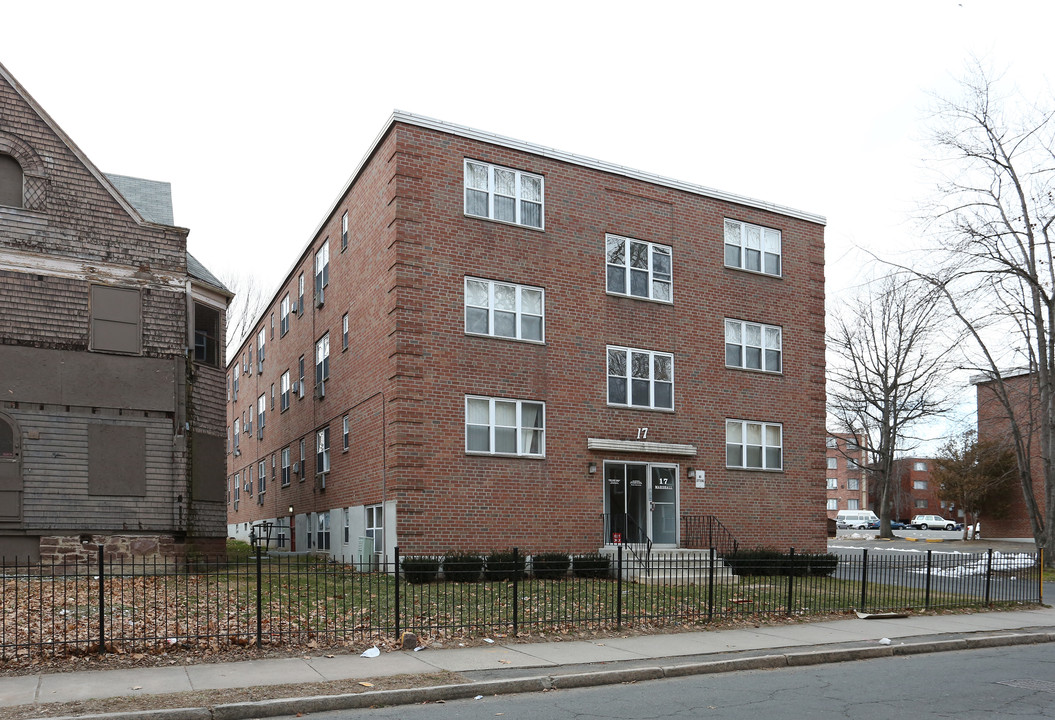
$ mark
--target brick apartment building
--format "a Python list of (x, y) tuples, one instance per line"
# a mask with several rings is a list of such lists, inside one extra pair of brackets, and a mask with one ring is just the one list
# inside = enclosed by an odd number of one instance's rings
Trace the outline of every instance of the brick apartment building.
[[(1009, 400), (1014, 408), (1015, 417), (1019, 418), (1024, 432), (1028, 434), (1025, 440), (1031, 450), (1031, 471), (1033, 482), (1033, 496), (1043, 515), (1045, 505), (1046, 485), (1039, 436), (1035, 433), (1030, 433), (1029, 423), (1022, 420), (1030, 416), (1030, 405), (1038, 401), (1035, 376), (1024, 370), (1017, 374), (1009, 373), (1005, 376), (1004, 382)], [(975, 378), (979, 440), (1006, 441), (1008, 448), (1012, 447), (1010, 426), (1006, 410), (998, 399), (992, 384), (984, 376)], [(1021, 486), (1016, 477), (1014, 492), (1010, 493), (1010, 504), (1002, 518), (982, 518), (982, 531), (984, 536), (990, 538), (1009, 538), (1033, 541), (1034, 536)]]
[(101, 542), (112, 556), (179, 555), (191, 546), (200, 551), (222, 550), (225, 538), (224, 477), (224, 362), (222, 338), (229, 291), (186, 252), (187, 230), (173, 225), (169, 184), (102, 173), (0, 64), (0, 556), (84, 559)]
[(827, 518), (836, 519), (839, 510), (862, 510), (869, 509), (869, 495), (866, 453), (860, 438), (854, 434), (829, 432), (826, 439), (826, 476), (825, 481)]
[(591, 552), (614, 541), (653, 542), (658, 547), (703, 546), (699, 529), (715, 517), (742, 543), (823, 551), (825, 539), (819, 460), (825, 435), (823, 217), (397, 111), (386, 124), (228, 365), (228, 517), (230, 534), (244, 538), (257, 520), (274, 521), (273, 542), (308, 549), (354, 558), (364, 537), (380, 552), (431, 553), (456, 549)]

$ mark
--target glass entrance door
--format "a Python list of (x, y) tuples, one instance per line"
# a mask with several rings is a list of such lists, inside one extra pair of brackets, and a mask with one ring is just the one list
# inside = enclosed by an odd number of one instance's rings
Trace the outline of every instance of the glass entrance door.
[(650, 539), (656, 544), (677, 545), (677, 467), (672, 465), (653, 465), (641, 463), (605, 462), (604, 467), (604, 502), (606, 534), (605, 542), (610, 544), (631, 543), (643, 543)]

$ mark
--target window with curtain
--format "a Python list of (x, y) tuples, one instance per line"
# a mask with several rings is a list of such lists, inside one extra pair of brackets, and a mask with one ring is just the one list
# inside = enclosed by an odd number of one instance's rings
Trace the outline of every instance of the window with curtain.
[(465, 318), (465, 333), (536, 342), (544, 342), (544, 289), (508, 283), (503, 283), (466, 276), (464, 288)]
[(738, 368), (774, 372), (782, 372), (782, 331), (780, 327), (747, 322), (733, 319), (725, 319), (725, 340), (726, 366)]
[(541, 176), (477, 161), (465, 160), (464, 169), (465, 202), (464, 207), (465, 214), (542, 229), (544, 213), (544, 180)]
[(466, 396), (466, 453), (472, 453), (540, 457), (545, 456), (545, 403), (478, 396)]
[(606, 238), (606, 288), (608, 293), (666, 302), (672, 302), (672, 260), (670, 247), (649, 242), (608, 234)]
[(608, 346), (607, 351), (608, 381), (608, 404), (638, 408), (673, 410), (674, 359), (672, 354), (637, 349)]
[(759, 226), (726, 218), (724, 227), (725, 266), (776, 276), (782, 276), (782, 257), (781, 253), (782, 241), (780, 230)]
[(782, 469), (782, 427), (778, 424), (733, 420), (726, 420), (727, 467), (734, 468), (776, 470)]

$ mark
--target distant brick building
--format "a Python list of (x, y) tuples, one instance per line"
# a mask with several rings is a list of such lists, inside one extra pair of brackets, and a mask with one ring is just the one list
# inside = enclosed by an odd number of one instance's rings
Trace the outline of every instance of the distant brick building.
[(820, 459), (825, 435), (823, 218), (418, 116), (395, 113), (299, 255), (228, 367), (229, 519), (231, 534), (245, 538), (253, 522), (272, 520), (277, 543), (353, 557), (363, 537), (388, 554), (397, 543), (407, 554), (518, 546), (524, 551), (589, 551), (620, 540), (669, 547), (700, 547), (715, 517), (743, 544), (825, 548)]
[(102, 174), (4, 67), (0, 65), (0, 555), (51, 558), (83, 557), (100, 542), (115, 556), (180, 554), (192, 545), (200, 551), (222, 550), (225, 535), (224, 492), (223, 331), (229, 291), (186, 252), (187, 230), (174, 226), (168, 184)]
[(829, 432), (827, 436), (826, 445), (826, 474), (825, 479), (827, 516), (832, 519), (836, 518), (839, 510), (862, 510), (869, 509), (869, 494), (866, 452), (861, 438), (853, 434)]
[[(1009, 448), (1013, 447), (1007, 413), (995, 394), (993, 384), (983, 378), (975, 378), (979, 440), (1005, 442)], [(1034, 536), (1021, 486), (1016, 477), (1014, 492), (1009, 494), (1010, 503), (1002, 518), (983, 517), (982, 522), (982, 534), (988, 538), (1012, 538), (1032, 541)], [(1029, 423), (1020, 420), (1030, 416), (1030, 404), (1038, 401), (1034, 377), (1027, 372), (1006, 375), (1004, 381), (1008, 397), (1025, 432), (1029, 434)], [(1043, 513), (1046, 486), (1039, 437), (1033, 434), (1024, 438), (1031, 449), (1031, 468), (1034, 498)]]
[[(895, 461), (894, 474), (897, 479), (894, 500), (894, 518), (904, 521), (911, 520), (912, 516), (919, 514), (941, 515), (949, 519), (957, 519), (957, 510), (954, 504), (941, 500), (938, 493), (940, 488), (931, 478), (934, 460), (930, 458), (918, 457), (903, 457)], [(962, 510), (959, 515), (962, 519)]]

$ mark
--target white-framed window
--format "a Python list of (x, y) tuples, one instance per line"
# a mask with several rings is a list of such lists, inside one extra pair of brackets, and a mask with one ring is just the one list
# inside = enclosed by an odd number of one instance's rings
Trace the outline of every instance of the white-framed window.
[(350, 420), (348, 415), (345, 415), (342, 420), (342, 432), (343, 450), (348, 451), (350, 447)]
[(290, 448), (287, 446), (281, 450), (281, 485), (284, 487), (290, 485), (291, 477), (290, 468), (291, 470), (290, 453)]
[(829, 457), (826, 459), (827, 465), (827, 469), (833, 470), (838, 469), (838, 459), (835, 457)]
[(262, 328), (258, 334), (258, 372), (263, 372), (263, 363), (265, 359), (265, 349), (266, 331)]
[(257, 407), (258, 429), (261, 436), (265, 425), (266, 401), (266, 394), (261, 394), (258, 399)]
[(271, 382), (270, 387), (270, 410), (274, 411), (275, 407), (275, 384)]
[(316, 515), (317, 526), (316, 543), (316, 549), (321, 550), (330, 550), (330, 513), (325, 511)]
[(780, 230), (769, 228), (729, 219), (724, 220), (725, 266), (776, 276), (782, 276), (782, 257), (781, 253), (782, 239)]
[(252, 375), (253, 371), (254, 362), (253, 361), (253, 348), (251, 339), (249, 340), (250, 344), (247, 350), (248, 359), (245, 368), (245, 375)]
[(329, 244), (327, 238), (322, 244), (315, 255), (314, 263), (316, 304), (320, 306), (324, 304), (325, 296), (325, 289), (328, 285), (329, 281)]
[(838, 448), (838, 442), (837, 438), (831, 437), (826, 437), (826, 448)]
[(916, 471), (927, 471), (927, 463), (923, 461), (915, 461), (913, 469)]
[(499, 282), (476, 278), (466, 277), (464, 287), (465, 319), (465, 332), (469, 334), (486, 335), (535, 342), (544, 342), (544, 292), (542, 288)]
[(373, 539), (374, 543), (374, 553), (381, 553), (384, 547), (383, 532), (383, 506), (380, 504), (366, 506), (365, 535)]
[(237, 452), (239, 451), (240, 437), (240, 418), (236, 417), (233, 422), (233, 428), (232, 443), (233, 451)]
[(782, 470), (782, 428), (781, 424), (756, 422), (726, 419), (726, 447), (727, 453), (726, 466), (730, 468)]
[(233, 507), (236, 512), (239, 507), (241, 488), (241, 484), (239, 475), (237, 472), (233, 477)]
[(349, 346), (349, 321), (347, 312), (342, 316), (342, 351), (346, 351)]
[(545, 405), (541, 402), (478, 396), (466, 396), (466, 453), (541, 457), (545, 456)]
[(250, 498), (254, 495), (253, 488), (253, 468), (251, 464), (247, 469), (247, 475), (248, 479), (246, 484), (246, 488), (247, 494)]
[(672, 303), (672, 247), (631, 238), (608, 234), (606, 238), (606, 289), (608, 293)]
[(233, 370), (232, 391), (232, 403), (237, 402), (238, 398), (240, 374), (240, 366), (236, 363)]
[(348, 245), (348, 214), (346, 210), (342, 215), (341, 222), (341, 250), (344, 251)]
[(329, 427), (317, 430), (316, 437), (317, 452), (316, 465), (316, 473), (325, 473), (330, 471), (330, 434)]
[(290, 405), (290, 390), (291, 388), (290, 373), (288, 370), (282, 374), (280, 382), (280, 411), (287, 411)]
[(304, 274), (300, 273), (298, 280), (298, 295), (297, 312), (298, 316), (303, 314), (304, 310)]
[(837, 478), (826, 478), (826, 490), (838, 490), (838, 482)]
[(918, 490), (928, 490), (928, 482), (924, 480), (913, 480), (913, 489)]
[(829, 498), (831, 499), (827, 499), (827, 510), (831, 511), (832, 510), (838, 510), (838, 499), (834, 498)]
[(725, 319), (725, 344), (726, 366), (730, 367), (778, 373), (782, 371), (782, 329), (778, 326), (772, 326), (732, 319)]
[(914, 507), (920, 509), (924, 509), (928, 507), (928, 500), (924, 498), (919, 499), (914, 499)]
[(258, 493), (262, 495), (266, 492), (267, 473), (266, 470), (266, 460), (261, 460), (258, 464)]
[(847, 478), (847, 489), (853, 491), (860, 491), (860, 478)]
[(607, 386), (608, 404), (637, 408), (673, 410), (674, 405), (674, 358), (673, 354), (631, 348), (607, 346)]
[(301, 355), (298, 362), (299, 378), (299, 388), (298, 393), (300, 398), (303, 398), (305, 393), (305, 357)]
[(305, 479), (307, 472), (305, 465), (306, 455), (306, 442), (304, 438), (301, 438), (299, 442), (299, 463), (300, 471), (299, 471), (301, 482)]
[(348, 508), (344, 508), (342, 513), (343, 517), (343, 542), (346, 546), (350, 541), (350, 511)]
[(280, 336), (284, 336), (288, 333), (290, 326), (290, 302), (289, 295), (287, 292), (282, 299), (280, 305)]
[(329, 378), (329, 335), (327, 332), (323, 337), (318, 340), (316, 344), (316, 385), (319, 385)]
[(544, 225), (544, 180), (542, 176), (467, 159), (464, 162), (465, 214), (543, 229)]
[(274, 340), (275, 322), (274, 312), (271, 312), (269, 321), (270, 327), (270, 339)]
[(860, 501), (857, 499), (847, 499), (847, 510), (860, 510)]

